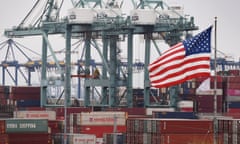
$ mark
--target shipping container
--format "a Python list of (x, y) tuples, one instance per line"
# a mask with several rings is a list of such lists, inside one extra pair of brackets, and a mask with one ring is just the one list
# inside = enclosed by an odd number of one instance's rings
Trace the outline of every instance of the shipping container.
[(28, 99), (24, 99), (20, 100), (16, 100), (16, 106), (19, 107), (40, 107), (40, 99), (36, 100)]
[(146, 108), (146, 115), (152, 115), (153, 111), (164, 112), (174, 112), (175, 110), (175, 109), (171, 107), (169, 108)]
[(0, 135), (5, 133), (6, 128), (5, 127), (5, 120), (0, 120)]
[(49, 133), (53, 134), (60, 133), (64, 132), (64, 121), (60, 120), (48, 120)]
[(187, 133), (198, 133), (196, 134), (212, 133), (213, 131), (213, 122), (212, 120), (202, 119), (168, 119), (142, 118), (130, 118), (132, 119), (127, 119), (127, 132), (131, 132), (131, 131), (135, 132), (144, 133), (159, 133), (164, 134), (169, 133), (173, 134), (174, 133), (182, 133), (180, 134)]
[(213, 133), (199, 134), (192, 133), (194, 134), (188, 133), (190, 134), (165, 134), (161, 135), (160, 141), (159, 144), (213, 144)]
[(218, 144), (239, 144), (240, 142), (240, 132), (239, 134), (240, 128), (240, 119), (224, 118), (219, 119), (218, 117), (217, 121), (218, 125)]
[(129, 115), (146, 115), (146, 108), (138, 107), (126, 108), (128, 107), (124, 108), (126, 107), (122, 108), (124, 107), (120, 107), (118, 108), (104, 108), (104, 111), (121, 111), (125, 112)]
[(38, 86), (10, 86), (10, 90), (9, 90), (11, 94), (24, 94), (28, 95), (29, 93), (29, 95), (34, 94), (39, 94), (40, 96), (40, 92), (41, 88)]
[(0, 144), (9, 144), (8, 135), (6, 134), (0, 134)]
[(152, 113), (153, 118), (169, 119), (197, 119), (198, 117), (196, 113), (192, 112), (163, 112), (153, 111), (153, 115)]
[(103, 140), (104, 144), (125, 144), (126, 142), (126, 135), (123, 133), (105, 133), (103, 136)]
[(47, 133), (48, 131), (48, 120), (44, 119), (6, 119), (5, 122), (6, 133)]
[[(80, 126), (80, 133), (83, 134), (92, 134), (96, 135), (97, 138), (103, 138), (103, 135), (106, 133), (113, 133), (114, 131), (114, 126), (98, 125), (99, 126), (95, 125), (83, 125), (85, 126)], [(126, 131), (126, 126), (124, 125), (117, 125), (116, 128), (116, 132), (121, 133), (125, 133)]]
[(52, 140), (50, 134), (46, 133), (9, 133), (8, 135), (8, 139), (9, 143), (7, 144), (52, 144)]
[(184, 112), (194, 112), (194, 101), (192, 100), (182, 100), (177, 103), (177, 108), (178, 106), (179, 111)]
[(56, 112), (54, 111), (48, 111), (50, 110), (42, 111), (38, 110), (34, 111), (33, 110), (29, 111), (14, 111), (14, 118), (33, 119), (45, 119), (52, 120), (56, 120)]
[(126, 124), (127, 114), (126, 112), (119, 112), (121, 111), (115, 112), (110, 112), (112, 111), (106, 112), (100, 111), (98, 112), (93, 112), (87, 113), (89, 112), (83, 112), (78, 115), (78, 122), (77, 120), (78, 125), (93, 125), (91, 126), (97, 125), (95, 126), (99, 125), (102, 126), (106, 125), (106, 126), (110, 125), (114, 125), (115, 121), (117, 125), (124, 125)]
[(96, 136), (91, 134), (83, 134), (69, 133), (63, 134), (65, 133), (58, 133), (60, 134), (56, 134), (52, 135), (53, 143), (54, 144), (63, 144), (65, 140), (67, 144), (96, 144)]

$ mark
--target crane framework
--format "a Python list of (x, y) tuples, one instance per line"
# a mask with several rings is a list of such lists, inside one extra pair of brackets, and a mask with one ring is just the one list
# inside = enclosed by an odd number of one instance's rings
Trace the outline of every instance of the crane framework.
[[(129, 108), (133, 106), (133, 64), (133, 39), (135, 35), (143, 35), (145, 44), (144, 70), (144, 107), (152, 106), (149, 99), (151, 88), (149, 82), (147, 65), (150, 63), (150, 57), (151, 43), (153, 43), (160, 55), (161, 53), (157, 45), (155, 37), (152, 35), (156, 34), (168, 44), (173, 45), (180, 41), (184, 33), (187, 38), (191, 36), (190, 32), (199, 28), (195, 26), (193, 17), (188, 18), (183, 15), (178, 13), (177, 9), (167, 6), (167, 4), (160, 0), (142, 0), (136, 1), (132, 0), (133, 10), (129, 16), (123, 16), (121, 12), (122, 0), (119, 4), (114, 0), (105, 2), (101, 0), (72, 0), (73, 8), (70, 14), (65, 18), (60, 20), (58, 14), (62, 4), (57, 4), (55, 0), (48, 0), (42, 14), (36, 23), (30, 27), (23, 27), (26, 17), (17, 28), (5, 30), (5, 35), (8, 37), (42, 36), (41, 93), (41, 106), (49, 106), (47, 103), (47, 90), (49, 82), (46, 74), (47, 66), (47, 48), (51, 53), (58, 69), (59, 69), (59, 77), (64, 89), (65, 104), (70, 107), (71, 83), (71, 40), (75, 38), (80, 38), (84, 40), (85, 53), (84, 58), (84, 70), (85, 74), (89, 74), (91, 63), (91, 59), (92, 47), (95, 47), (102, 59), (102, 67), (101, 76), (96, 79), (89, 77), (84, 77), (84, 106), (91, 106), (91, 89), (97, 87), (101, 87), (101, 99), (99, 104), (102, 106), (114, 107), (120, 105), (120, 101), (124, 96), (126, 99), (126, 104)], [(58, 34), (62, 34), (65, 38), (65, 65), (63, 69), (58, 62), (48, 36)], [(121, 60), (118, 57), (118, 43), (123, 40), (127, 42), (127, 62), (125, 63), (126, 72), (123, 72)], [(123, 86), (125, 90), (121, 97), (117, 96), (118, 89)], [(167, 15), (161, 12), (165, 9), (170, 11), (172, 15)], [(100, 39), (102, 43), (101, 49), (96, 41)], [(84, 15), (91, 16), (92, 12), (94, 12), (92, 19), (88, 17), (84, 19)], [(84, 10), (85, 14), (81, 15)]]

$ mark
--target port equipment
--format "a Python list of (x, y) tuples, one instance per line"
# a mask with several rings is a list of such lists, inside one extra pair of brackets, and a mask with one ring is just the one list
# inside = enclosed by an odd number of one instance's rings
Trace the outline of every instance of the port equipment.
[[(92, 51), (96, 50), (100, 56), (102, 61), (102, 67), (99, 79), (85, 78), (84, 87), (84, 106), (92, 106), (90, 100), (91, 92), (91, 88), (97, 87), (101, 87), (101, 100), (99, 104), (101, 106), (115, 107), (120, 105), (120, 101), (122, 97), (126, 97), (126, 104), (129, 108), (133, 106), (132, 96), (133, 68), (133, 40), (135, 35), (143, 35), (145, 44), (144, 73), (144, 107), (152, 106), (149, 100), (150, 87), (147, 67), (150, 61), (150, 55), (151, 44), (153, 44), (160, 56), (161, 52), (158, 47), (155, 34), (171, 46), (180, 41), (182, 36), (191, 36), (190, 32), (199, 28), (195, 26), (193, 17), (187, 17), (183, 15), (181, 7), (171, 7), (160, 0), (131, 0), (133, 6), (129, 15), (123, 15), (122, 8), (124, 5), (122, 2), (118, 3), (114, 0), (110, 1), (96, 0), (72, 0), (73, 8), (68, 11), (68, 16), (60, 20), (59, 12), (64, 2), (57, 3), (55, 0), (48, 0), (45, 5), (44, 9), (39, 18), (35, 23), (30, 26), (24, 26), (28, 18), (32, 13), (35, 7), (41, 1), (38, 0), (33, 8), (19, 26), (5, 30), (5, 35), (8, 37), (42, 36), (42, 49), (41, 104), (43, 106), (47, 106), (46, 99), (47, 96), (48, 80), (46, 73), (47, 63), (47, 49), (49, 50), (59, 71), (59, 79), (63, 82), (66, 105), (70, 106), (71, 84), (71, 43), (73, 39), (80, 38), (84, 39), (85, 54), (84, 57), (85, 61), (84, 66), (84, 70), (89, 70)], [(48, 37), (58, 34), (64, 35), (65, 41), (65, 67), (62, 69), (57, 59)], [(119, 54), (119, 49), (118, 44), (126, 40), (127, 62), (127, 69), (124, 73)], [(116, 97), (119, 87), (124, 87), (126, 91), (121, 97)], [(102, 42), (101, 46), (97, 43)]]
[[(19, 85), (19, 78), (23, 78), (22, 79), (25, 85), (31, 86), (32, 84), (31, 77), (32, 73), (37, 71), (38, 70), (33, 67), (36, 63), (36, 61), (32, 60), (33, 59), (28, 56), (39, 57), (40, 59), (41, 55), (40, 54), (32, 50), (12, 39), (8, 39), (0, 44), (1, 58), (1, 62), (0, 67), (2, 71), (2, 77), (1, 75), (2, 81), (2, 85), (10, 85), (12, 84), (16, 86)], [(11, 81), (6, 81), (6, 77), (10, 78)], [(25, 61), (24, 63), (20, 61)], [(19, 59), (17, 58), (21, 58), (21, 60)]]

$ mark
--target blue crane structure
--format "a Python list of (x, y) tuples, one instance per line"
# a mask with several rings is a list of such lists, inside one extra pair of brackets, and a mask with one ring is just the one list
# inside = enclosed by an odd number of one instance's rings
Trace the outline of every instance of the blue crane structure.
[[(49, 86), (49, 79), (46, 72), (47, 68), (47, 50), (49, 50), (55, 62), (56, 68), (59, 70), (58, 77), (64, 89), (65, 102), (69, 107), (71, 104), (70, 100), (71, 92), (71, 81), (72, 77), (71, 66), (71, 52), (73, 39), (83, 39), (84, 43), (83, 46), (85, 51), (83, 56), (84, 62), (82, 69), (78, 71), (78, 76), (82, 71), (85, 75), (84, 84), (84, 106), (92, 106), (91, 101), (91, 89), (98, 87), (101, 89), (101, 99), (99, 105), (111, 107), (119, 106), (122, 97), (117, 96), (119, 86), (125, 88), (123, 95), (126, 99), (126, 104), (129, 108), (133, 106), (133, 67), (135, 64), (144, 71), (144, 107), (152, 106), (149, 100), (151, 87), (150, 87), (147, 67), (150, 62), (150, 58), (151, 44), (153, 44), (160, 55), (162, 54), (158, 47), (154, 34), (156, 34), (169, 45), (171, 46), (182, 40), (182, 35), (186, 38), (191, 37), (191, 32), (199, 28), (195, 26), (193, 17), (187, 17), (178, 12), (179, 7), (169, 7), (166, 3), (161, 0), (131, 0), (133, 7), (131, 13), (126, 16), (122, 14), (121, 9), (123, 5), (123, 0), (119, 3), (115, 0), (103, 1), (105, 0), (71, 0), (73, 7), (69, 12), (68, 16), (60, 19), (59, 12), (63, 4), (63, 0), (60, 4), (53, 0), (48, 0), (42, 13), (37, 21), (29, 27), (23, 27), (32, 10), (29, 13), (19, 26), (14, 28), (5, 30), (5, 36), (10, 37), (17, 37), (38, 36), (42, 36), (41, 75), (41, 106), (48, 106), (47, 101), (47, 90)], [(65, 66), (61, 67), (48, 38), (49, 36), (59, 34), (64, 35), (65, 41)], [(133, 40), (135, 35), (144, 35), (144, 47), (145, 55), (143, 64), (133, 62)], [(90, 69), (93, 49), (97, 51), (101, 58), (101, 76), (96, 78), (86, 76), (94, 72)], [(119, 56), (120, 51), (117, 43), (122, 41), (126, 41), (127, 58), (127, 62), (122, 62)], [(102, 45), (97, 44), (100, 40)], [(39, 1), (35, 2), (37, 6)]]

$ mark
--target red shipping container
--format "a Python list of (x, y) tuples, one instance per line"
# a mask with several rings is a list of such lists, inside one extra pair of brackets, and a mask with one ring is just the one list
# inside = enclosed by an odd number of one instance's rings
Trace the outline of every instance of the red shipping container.
[(6, 134), (0, 134), (0, 144), (9, 144), (8, 137), (8, 135)]
[(39, 94), (40, 96), (40, 89), (41, 91), (40, 87), (30, 86), (11, 86), (10, 89), (10, 93), (19, 94)]
[(161, 135), (161, 140), (160, 144), (213, 144), (213, 134), (211, 133), (208, 133), (204, 134), (167, 134)]
[(0, 120), (0, 135), (5, 133), (5, 120)]
[[(76, 113), (87, 112), (91, 112), (92, 111), (91, 107), (68, 107), (67, 110), (67, 115), (70, 115), (72, 113)], [(56, 111), (56, 116), (59, 117), (63, 117), (64, 115), (65, 110), (64, 107), (61, 107), (53, 109)]]
[(27, 93), (10, 93), (10, 94), (9, 98), (15, 100), (40, 100), (40, 93), (34, 94), (29, 93), (25, 92)]
[(8, 144), (50, 144), (52, 143), (51, 136), (49, 134), (43, 133), (31, 133), (33, 134), (27, 133), (28, 134), (24, 133), (10, 133), (12, 134), (8, 134), (8, 138), (9, 142)]
[(236, 70), (238, 69), (234, 70), (229, 70), (229, 75), (232, 76), (240, 76), (240, 70)]
[(240, 85), (239, 84), (240, 82), (228, 82), (227, 84), (227, 88), (230, 89), (240, 89)]
[(226, 92), (227, 95), (234, 96), (240, 96), (240, 89), (227, 89)]
[(63, 122), (64, 121), (56, 120), (48, 120), (48, 126), (51, 130), (50, 133), (52, 134), (59, 133), (63, 132), (64, 127)]
[(205, 120), (197, 119), (187, 120), (179, 119), (173, 120), (175, 119), (169, 120), (171, 119), (167, 120), (162, 119), (160, 125), (161, 129), (159, 132), (162, 134), (182, 134), (186, 133), (191, 134), (202, 134), (213, 133), (213, 121), (211, 120)]
[[(103, 138), (103, 134), (106, 133), (113, 133), (114, 131), (114, 126), (91, 126), (83, 125), (85, 126), (81, 126), (80, 129), (80, 133), (83, 134), (92, 134), (96, 135), (97, 138)], [(126, 131), (126, 126), (117, 126), (117, 132), (120, 133), (125, 133)]]
[(146, 115), (146, 108), (134, 107), (132, 108), (107, 108), (103, 110), (108, 111), (120, 111), (127, 112), (129, 116), (130, 115)]
[(226, 77), (228, 83), (239, 83), (240, 81), (240, 76), (230, 76)]

